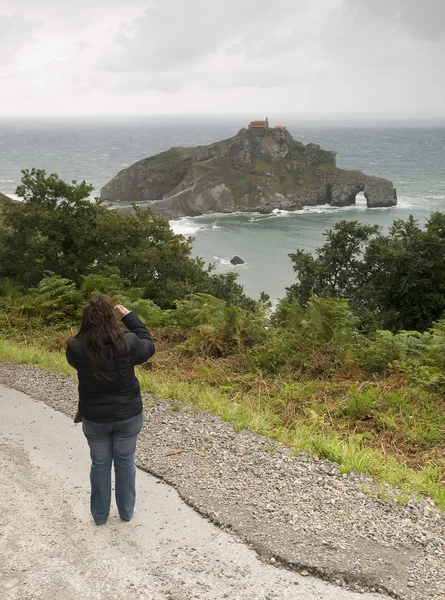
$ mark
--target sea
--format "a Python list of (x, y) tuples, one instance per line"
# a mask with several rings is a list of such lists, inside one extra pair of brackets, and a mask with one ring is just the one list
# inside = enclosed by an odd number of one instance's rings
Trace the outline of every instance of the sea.
[[(368, 209), (363, 195), (359, 193), (355, 206), (343, 208), (320, 206), (295, 212), (278, 211), (269, 215), (236, 213), (229, 215), (214, 214), (195, 218), (185, 218), (169, 223), (176, 233), (194, 237), (193, 254), (214, 265), (216, 272), (225, 273), (234, 270), (248, 295), (257, 298), (263, 290), (275, 301), (285, 295), (285, 289), (296, 280), (288, 254), (300, 249), (313, 253), (323, 244), (325, 231), (341, 220), (356, 220), (362, 223), (377, 224), (386, 232), (395, 219), (405, 219), (412, 215), (423, 225), (432, 212), (445, 210), (445, 122), (419, 121), (345, 120), (340, 121), (298, 117), (291, 115), (268, 115), (271, 125), (285, 125), (294, 138), (306, 144), (311, 142), (337, 152), (337, 166), (347, 169), (355, 169), (392, 180), (397, 188), (398, 204), (394, 208)], [(21, 177), (21, 169), (39, 168), (58, 175), (67, 180), (85, 180), (93, 185), (98, 196), (101, 187), (122, 169), (141, 159), (176, 146), (192, 146), (209, 144), (234, 135), (257, 115), (245, 116), (183, 117), (178, 116), (53, 118), (49, 119), (18, 118), (0, 119), (0, 191), (13, 197)], [(229, 261), (236, 254), (246, 262), (234, 268)]]

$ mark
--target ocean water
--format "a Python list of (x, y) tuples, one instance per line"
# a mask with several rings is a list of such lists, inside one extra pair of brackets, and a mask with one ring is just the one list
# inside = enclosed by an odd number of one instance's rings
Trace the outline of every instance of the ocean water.
[[(337, 152), (337, 165), (342, 168), (359, 169), (367, 173), (391, 179), (398, 189), (398, 206), (386, 209), (367, 209), (364, 197), (359, 195), (356, 206), (343, 208), (321, 206), (292, 213), (278, 211), (271, 215), (248, 214), (214, 215), (183, 219), (170, 223), (174, 231), (194, 237), (194, 253), (215, 265), (218, 273), (235, 269), (248, 294), (256, 298), (263, 289), (275, 299), (284, 295), (285, 287), (293, 283), (294, 275), (288, 254), (300, 248), (312, 252), (323, 243), (323, 232), (337, 221), (345, 219), (380, 225), (385, 230), (398, 218), (406, 219), (411, 213), (422, 224), (434, 210), (445, 211), (445, 124), (424, 123), (364, 122), (335, 123), (300, 120), (282, 115), (269, 117), (272, 124), (286, 124), (293, 137), (305, 143), (313, 142)], [(34, 167), (57, 173), (67, 180), (85, 180), (93, 184), (97, 195), (101, 187), (119, 171), (138, 160), (175, 146), (191, 146), (207, 144), (232, 136), (249, 121), (249, 117), (211, 118), (185, 117), (91, 118), (77, 119), (0, 119), (0, 191), (13, 196), (20, 179), (20, 169)], [(232, 267), (229, 260), (236, 254), (243, 258), (245, 265)]]

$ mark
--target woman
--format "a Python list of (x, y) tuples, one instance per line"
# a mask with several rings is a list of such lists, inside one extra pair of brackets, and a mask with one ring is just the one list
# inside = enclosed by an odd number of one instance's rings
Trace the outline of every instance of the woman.
[[(139, 383), (134, 372), (134, 366), (143, 363), (154, 354), (155, 350), (151, 336), (136, 314), (121, 305), (116, 306), (110, 297), (98, 294), (84, 309), (79, 333), (68, 340), (66, 352), (67, 361), (78, 371), (79, 409), (82, 416), (83, 430), (89, 445), (92, 464), (90, 473), (91, 487), (91, 513), (97, 526), (105, 524), (109, 514), (111, 499), (111, 466), (114, 459), (116, 503), (121, 520), (128, 521), (133, 517), (136, 496), (135, 487), (136, 470), (134, 459), (137, 438), (143, 423), (143, 409)], [(129, 331), (124, 332), (120, 327), (118, 317)]]

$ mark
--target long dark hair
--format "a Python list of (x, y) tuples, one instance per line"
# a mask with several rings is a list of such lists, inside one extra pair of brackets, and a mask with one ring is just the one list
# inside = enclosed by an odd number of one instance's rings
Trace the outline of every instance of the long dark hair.
[(112, 298), (106, 295), (101, 294), (92, 298), (90, 302), (85, 308), (82, 316), (80, 329), (76, 337), (81, 339), (84, 345), (86, 352), (92, 363), (93, 373), (98, 380), (107, 380), (112, 381), (113, 379), (105, 370), (106, 359), (105, 342), (111, 350), (111, 358), (118, 362), (117, 366), (119, 371), (119, 358), (123, 359), (128, 358), (129, 351), (124, 334), (119, 324), (115, 310), (115, 303)]

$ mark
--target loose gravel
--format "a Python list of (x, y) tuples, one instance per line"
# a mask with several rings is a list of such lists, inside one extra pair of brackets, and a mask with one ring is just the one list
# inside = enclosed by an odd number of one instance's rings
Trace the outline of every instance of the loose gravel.
[[(342, 475), (335, 463), (317, 459), (303, 452), (294, 457), (286, 448), (247, 430), (235, 432), (230, 424), (209, 413), (194, 411), (188, 406), (147, 395), (144, 427), (139, 439), (137, 457), (138, 466), (173, 485), (188, 504), (226, 530), (231, 531), (256, 550), (263, 560), (299, 571), (302, 575), (310, 573), (350, 589), (375, 591), (406, 600), (445, 600), (445, 512), (438, 509), (430, 499), (410, 500), (406, 505), (374, 497), (377, 488), (371, 479), (357, 474)], [(51, 374), (33, 367), (2, 363), (0, 367), (0, 383), (23, 392), (72, 417), (77, 403), (77, 385), (72, 379)], [(397, 496), (397, 491), (385, 486), (385, 494)]]

